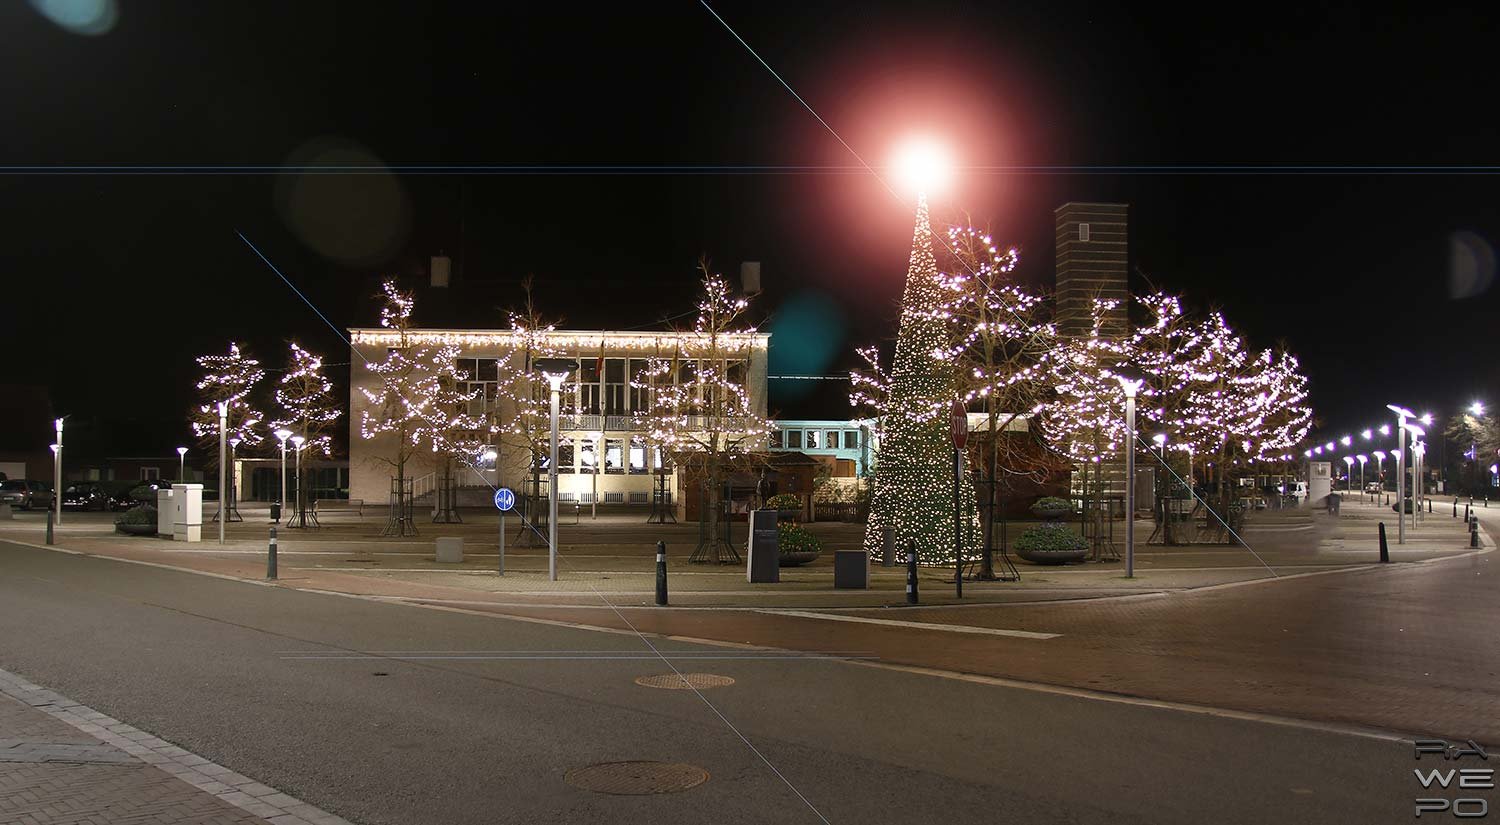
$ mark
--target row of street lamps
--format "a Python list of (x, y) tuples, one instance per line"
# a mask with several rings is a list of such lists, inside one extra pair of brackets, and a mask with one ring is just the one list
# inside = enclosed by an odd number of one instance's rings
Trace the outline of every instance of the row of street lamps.
[[(242, 441), (239, 437), (227, 438), (227, 404), (220, 402), (217, 407), (220, 422), (219, 503), (219, 543), (224, 544), (224, 525), (227, 520), (226, 499), (228, 495), (226, 458), (225, 453), (227, 443), (229, 451), (229, 461), (233, 462), (234, 452)], [(281, 511), (285, 513), (287, 506), (287, 441), (293, 442), (296, 457), (295, 472), (298, 480), (300, 497), (300, 455), (307, 438), (283, 427), (273, 432), (279, 442), (281, 454), (280, 479)], [(185, 456), (189, 449), (183, 445), (176, 448), (179, 457), (179, 479), (185, 481)], [(61, 440), (61, 418), (58, 422), (59, 443)], [(61, 451), (55, 446), (54, 451)]]

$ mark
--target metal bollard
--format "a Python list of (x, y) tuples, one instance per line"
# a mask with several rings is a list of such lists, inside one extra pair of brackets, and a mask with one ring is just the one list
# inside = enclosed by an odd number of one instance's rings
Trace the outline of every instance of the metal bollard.
[(1478, 521), (1477, 516), (1470, 522), (1470, 548), (1477, 548), (1480, 546), (1479, 541), (1479, 534)]
[(657, 544), (656, 563), (656, 578), (655, 603), (659, 606), (668, 606), (668, 589), (665, 542), (660, 540)]
[(908, 604), (917, 604), (919, 600), (917, 570), (917, 554), (914, 540), (910, 540), (908, 549), (906, 595)]
[(1378, 522), (1379, 551), (1380, 563), (1390, 563), (1386, 529), (1384, 522)]
[(1453, 510), (1452, 517), (1455, 518), (1457, 517), (1457, 507), (1458, 499), (1456, 496), (1453, 502)]
[(1466, 504), (1465, 509), (1465, 514), (1464, 519), (1466, 524), (1470, 521), (1471, 517), (1471, 505)]
[(1433, 504), (1432, 499), (1428, 498), (1427, 501), (1427, 511), (1429, 514), (1433, 513)]
[(269, 541), (266, 579), (275, 581), (278, 577), (278, 552), (277, 529), (274, 523), (269, 529)]
[(45, 542), (49, 546), (54, 544), (54, 512), (48, 509), (47, 516)]

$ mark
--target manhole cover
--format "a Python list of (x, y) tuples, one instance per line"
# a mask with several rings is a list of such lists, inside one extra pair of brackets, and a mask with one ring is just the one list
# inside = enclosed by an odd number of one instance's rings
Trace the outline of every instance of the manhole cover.
[(686, 791), (708, 780), (709, 774), (704, 769), (687, 764), (650, 761), (624, 761), (592, 765), (568, 771), (564, 778), (569, 785), (596, 792), (621, 795), (645, 795)]
[(685, 690), (690, 689), (705, 689), (730, 686), (736, 682), (733, 678), (720, 675), (701, 673), (680, 674), (672, 673), (658, 675), (642, 676), (635, 679), (636, 684), (652, 688)]

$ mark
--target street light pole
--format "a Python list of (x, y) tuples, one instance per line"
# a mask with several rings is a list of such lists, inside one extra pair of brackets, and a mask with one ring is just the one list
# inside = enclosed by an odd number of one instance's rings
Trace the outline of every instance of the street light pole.
[(225, 507), (226, 485), (227, 421), (228, 403), (220, 401), (218, 405), (219, 421), (219, 474), (218, 489), (219, 511), (218, 525), (219, 543), (223, 544), (225, 540), (225, 522), (227, 518)]
[(1126, 578), (1133, 578), (1135, 496), (1136, 408), (1136, 394), (1143, 382), (1120, 376), (1116, 376), (1125, 394), (1126, 430), (1125, 533), (1126, 555)]
[[(550, 422), (549, 479), (549, 580), (557, 581), (557, 528), (560, 391), (564, 380), (572, 371), (577, 369), (577, 363), (574, 359), (558, 358), (544, 358), (537, 361), (534, 367), (548, 379), (550, 386)], [(595, 472), (600, 470), (596, 451)]]
[(283, 428), (275, 431), (275, 435), (280, 442), (281, 457), (280, 476), (280, 487), (281, 509), (284, 514), (287, 508), (286, 473), (286, 442), (293, 434), (291, 430)]
[(63, 432), (64, 419), (58, 417), (55, 421), (56, 439), (56, 448), (54, 452), (54, 489), (53, 493), (54, 519), (54, 524), (60, 526), (61, 522)]
[(185, 474), (185, 454), (189, 449), (185, 447), (180, 446), (175, 449), (179, 455), (179, 468), (178, 483), (186, 483)]

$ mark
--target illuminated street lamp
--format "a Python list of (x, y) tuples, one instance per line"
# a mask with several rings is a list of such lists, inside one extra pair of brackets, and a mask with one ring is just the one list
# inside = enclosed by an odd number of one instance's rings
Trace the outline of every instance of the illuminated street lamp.
[(1383, 424), (1378, 428), (1378, 432), (1383, 436), (1390, 436), (1390, 428), (1389, 424)]
[(289, 527), (306, 527), (305, 503), (303, 495), (301, 467), (301, 451), (306, 439), (301, 435), (293, 435), (288, 439), (292, 442), (295, 455), (294, 464), (294, 480), (297, 488), (296, 493), (296, 502), (298, 506), (298, 521), (294, 524), (289, 516)]
[(1365, 491), (1364, 470), (1366, 464), (1368, 460), (1367, 456), (1363, 454), (1358, 454), (1355, 459), (1360, 463), (1361, 471), (1361, 489), (1363, 493)]
[(1361, 435), (1364, 440), (1371, 440), (1373, 436), (1372, 430), (1367, 428), (1361, 432)]
[(550, 442), (549, 465), (549, 521), (549, 580), (557, 581), (557, 533), (559, 416), (560, 394), (563, 381), (578, 367), (574, 359), (558, 358), (544, 358), (536, 360), (535, 369), (546, 377), (550, 385)]
[(56, 441), (53, 446), (54, 458), (54, 488), (53, 493), (54, 525), (61, 525), (62, 477), (62, 459), (63, 433), (64, 422), (63, 418), (57, 418), (55, 422)]
[[(1415, 418), (1415, 414), (1405, 408), (1390, 403), (1387, 408), (1398, 415), (1398, 440), (1397, 463), (1398, 481), (1396, 509), (1398, 514), (1398, 544), (1404, 544), (1406, 519), (1405, 518), (1405, 460), (1407, 425), (1407, 418)], [(1382, 434), (1388, 434), (1388, 425), (1382, 425)]]
[(229, 507), (232, 512), (237, 513), (237, 460), (236, 458), (237, 446), (243, 440), (237, 436), (229, 439), (230, 447), (230, 469), (229, 484), (230, 498)]
[(1342, 458), (1346, 465), (1346, 493), (1352, 493), (1352, 467), (1354, 463), (1354, 457), (1346, 455)]
[(1479, 401), (1475, 401), (1469, 406), (1469, 411), (1476, 416), (1485, 414), (1485, 405)]
[(1381, 482), (1382, 490), (1383, 488), (1384, 475), (1383, 472), (1383, 460), (1386, 456), (1385, 451), (1377, 450), (1372, 453), (1376, 457), (1377, 463), (1377, 469)]
[(228, 403), (221, 401), (217, 406), (219, 417), (219, 475), (217, 496), (219, 505), (218, 523), (219, 543), (224, 544), (225, 524), (227, 513), (225, 509), (227, 433), (227, 421)]
[(1340, 439), (1340, 444), (1347, 447), (1352, 445), (1352, 436), (1346, 435)]
[(280, 442), (281, 457), (280, 476), (281, 508), (284, 513), (287, 506), (286, 481), (286, 441), (294, 434), (290, 430), (283, 428), (275, 431), (274, 434)]
[(176, 448), (179, 457), (179, 474), (178, 478), (179, 482), (185, 483), (185, 455), (188, 450), (186, 446), (180, 446)]
[(1140, 379), (1115, 375), (1126, 397), (1126, 497), (1125, 512), (1126, 578), (1133, 578), (1133, 572), (1135, 505), (1135, 491), (1136, 481), (1135, 474), (1136, 432), (1136, 396), (1139, 389), (1144, 382)]

